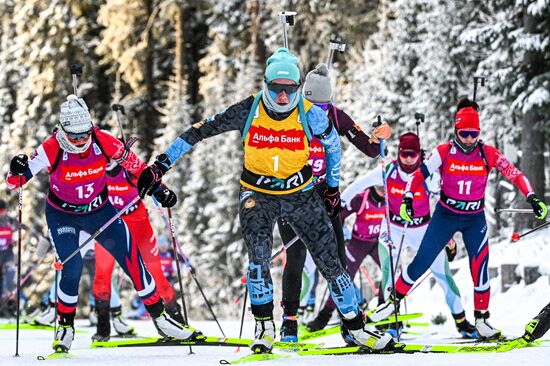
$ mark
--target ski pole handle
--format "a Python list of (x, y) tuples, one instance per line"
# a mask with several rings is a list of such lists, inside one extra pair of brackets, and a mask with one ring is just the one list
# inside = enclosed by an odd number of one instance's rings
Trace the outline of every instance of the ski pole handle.
[(519, 213), (532, 214), (534, 210), (530, 209), (518, 209), (510, 208), (512, 209), (500, 208), (495, 208), (494, 211), (496, 213), (506, 212), (515, 213)]
[(115, 215), (95, 232), (95, 233), (86, 240), (75, 250), (66, 258), (62, 261), (58, 260), (59, 261), (54, 262), (54, 269), (58, 270), (62, 270), (64, 265), (77, 254), (81, 251), (80, 250), (93, 240), (109, 227), (112, 223), (118, 219), (130, 208), (139, 201), (141, 197), (137, 196), (131, 201)]

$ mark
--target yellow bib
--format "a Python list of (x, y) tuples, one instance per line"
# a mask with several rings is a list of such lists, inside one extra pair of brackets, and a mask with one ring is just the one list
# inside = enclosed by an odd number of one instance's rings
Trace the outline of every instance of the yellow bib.
[[(309, 150), (309, 143), (299, 118), (298, 106), (285, 120), (278, 121), (270, 118), (260, 101), (256, 111), (249, 112), (255, 114), (244, 141), (244, 169), (256, 175), (284, 180), (299, 172), (308, 164)], [(305, 187), (312, 180), (309, 179), (298, 187), (294, 187), (290, 189), (283, 189), (285, 192), (274, 192), (269, 189), (259, 189), (258, 185), (251, 185), (250, 181), (246, 182), (241, 179), (241, 184), (248, 188), (263, 191), (267, 193), (280, 194), (295, 192)], [(304, 113), (307, 113), (313, 104), (304, 99)]]

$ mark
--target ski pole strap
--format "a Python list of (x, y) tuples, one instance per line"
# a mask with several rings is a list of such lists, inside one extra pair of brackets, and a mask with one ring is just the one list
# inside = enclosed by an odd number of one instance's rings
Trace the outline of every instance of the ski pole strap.
[(140, 200), (140, 196), (137, 196), (131, 201), (115, 215), (110, 219), (102, 226), (91, 236), (85, 241), (74, 251), (66, 258), (60, 263), (62, 266), (65, 264), (77, 254), (81, 251), (80, 250), (93, 240), (94, 240), (104, 231), (115, 221), (120, 218), (123, 214), (127, 210)]

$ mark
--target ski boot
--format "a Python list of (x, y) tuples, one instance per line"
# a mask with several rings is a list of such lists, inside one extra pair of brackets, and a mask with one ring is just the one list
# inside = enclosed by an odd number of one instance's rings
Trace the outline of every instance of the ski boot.
[(75, 311), (71, 312), (73, 313), (65, 314), (59, 313), (59, 322), (58, 326), (56, 330), (56, 334), (55, 339), (52, 346), (55, 352), (68, 352), (71, 347), (74, 337), (75, 330), (74, 329), (74, 323)]
[(464, 310), (463, 312), (456, 314), (452, 314), (453, 318), (454, 318), (457, 331), (461, 334), (463, 338), (475, 339), (480, 338), (475, 328), (466, 318)]
[(96, 323), (96, 333), (92, 337), (92, 342), (104, 342), (109, 341), (110, 337), (111, 328), (110, 321), (110, 306), (109, 301), (104, 300), (96, 299), (96, 305), (95, 310), (97, 322)]
[(365, 324), (361, 311), (354, 319), (343, 319), (343, 322), (355, 344), (360, 346), (364, 346), (376, 350), (391, 350), (395, 348), (395, 343), (390, 334), (381, 333), (374, 328)]
[(121, 307), (111, 308), (111, 314), (114, 328), (118, 335), (124, 337), (131, 337), (136, 335), (134, 328), (128, 324), (122, 316)]
[(501, 335), (501, 331), (495, 328), (489, 324), (487, 320), (491, 314), (486, 310), (482, 311), (474, 310), (475, 322), (475, 328), (479, 339), (487, 340), (485, 339), (498, 339)]
[(38, 316), (35, 317), (33, 323), (36, 325), (50, 325), (54, 322), (55, 318), (55, 304), (51, 302), (49, 302), (45, 310), (41, 312)]
[(402, 322), (398, 322), (396, 327), (396, 325), (394, 321), (392, 324), (391, 322), (385, 332), (388, 334), (390, 334), (394, 340), (398, 339), (401, 335), (403, 331), (403, 324)]
[(171, 318), (182, 324), (186, 323), (182, 314), (181, 307), (177, 302), (176, 300), (170, 302), (165, 305), (166, 312), (170, 315)]
[(168, 315), (164, 307), (162, 300), (160, 300), (155, 303), (150, 305), (145, 305), (145, 306), (151, 317), (159, 335), (164, 337), (182, 340), (187, 340), (192, 339), (195, 333), (195, 329), (185, 324), (176, 321)]
[(531, 342), (542, 337), (550, 328), (550, 304), (549, 304), (541, 310), (539, 314), (528, 323), (525, 328), (525, 333), (523, 336), (524, 339)]
[(272, 351), (276, 336), (275, 331), (275, 326), (272, 317), (268, 317), (264, 318), (255, 318), (255, 338), (251, 344), (251, 348), (254, 353), (269, 353)]
[(315, 319), (305, 325), (308, 331), (313, 332), (318, 331), (324, 329), (327, 325), (332, 316), (333, 310), (325, 308), (324, 308), (320, 310)]
[(353, 337), (350, 333), (343, 320), (340, 320), (340, 333), (343, 339), (347, 346), (356, 346), (355, 341)]
[(387, 319), (393, 314), (395, 314), (395, 310), (397, 307), (397, 312), (399, 312), (399, 305), (400, 297), (398, 293), (397, 299), (395, 299), (392, 291), (387, 299), (384, 303), (380, 305), (375, 309), (371, 311), (367, 314), (368, 319), (373, 322), (376, 322)]
[(297, 317), (295, 316), (283, 315), (283, 322), (280, 330), (281, 340), (283, 342), (298, 342), (297, 327), (298, 329)]

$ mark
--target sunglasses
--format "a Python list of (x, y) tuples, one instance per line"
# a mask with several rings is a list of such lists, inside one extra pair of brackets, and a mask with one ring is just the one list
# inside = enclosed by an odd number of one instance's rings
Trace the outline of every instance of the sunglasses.
[(459, 136), (465, 139), (469, 137), (476, 138), (479, 136), (480, 132), (481, 131), (473, 130), (459, 130), (458, 133)]
[(330, 103), (315, 103), (315, 105), (319, 107), (325, 111), (329, 109), (330, 108), (332, 104)]
[(404, 159), (409, 158), (415, 158), (419, 156), (419, 153), (415, 151), (407, 150), (403, 151), (402, 150), (399, 154), (400, 157)]
[(92, 131), (91, 130), (86, 132), (80, 133), (73, 133), (65, 132), (69, 139), (74, 140), (82, 139), (84, 138), (88, 138), (91, 134)]
[(300, 84), (291, 84), (291, 85), (272, 83), (268, 83), (267, 86), (269, 91), (273, 92), (277, 94), (278, 94), (284, 91), (285, 93), (290, 94), (295, 93), (299, 90)]

